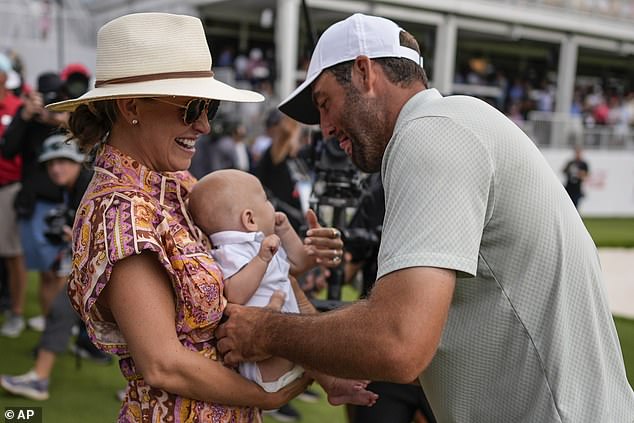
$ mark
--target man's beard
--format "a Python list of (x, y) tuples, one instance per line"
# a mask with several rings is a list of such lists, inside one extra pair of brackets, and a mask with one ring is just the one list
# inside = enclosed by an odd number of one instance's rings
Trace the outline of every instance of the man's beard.
[(352, 161), (362, 171), (368, 173), (378, 172), (381, 168), (382, 158), (384, 153), (388, 138), (383, 142), (385, 129), (382, 117), (378, 112), (380, 110), (376, 105), (376, 100), (362, 98), (359, 91), (352, 85), (346, 93), (346, 98), (344, 104), (345, 110), (349, 111), (349, 117), (346, 121), (344, 130), (349, 137), (352, 144)]

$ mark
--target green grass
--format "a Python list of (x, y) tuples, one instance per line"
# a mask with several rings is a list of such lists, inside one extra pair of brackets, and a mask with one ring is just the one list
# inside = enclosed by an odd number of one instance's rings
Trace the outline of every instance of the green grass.
[(583, 220), (597, 247), (619, 247), (634, 248), (634, 218), (584, 218)]
[(634, 387), (634, 320), (619, 317), (615, 317), (615, 322), (621, 345), (629, 384)]
[[(116, 391), (126, 385), (115, 363), (107, 366), (100, 365), (84, 360), (80, 369), (76, 368), (76, 361), (72, 354), (61, 354), (53, 372), (50, 389), (51, 397), (48, 401), (38, 402), (11, 396), (4, 392), (0, 392), (0, 410), (8, 406), (42, 406), (44, 423), (79, 423), (88, 422), (95, 423), (115, 421), (120, 404), (115, 397)], [(29, 370), (33, 363), (32, 351), (41, 335), (27, 329), (19, 339), (0, 338), (0, 374), (20, 374)], [(624, 247), (634, 247), (634, 219), (583, 219), (599, 247), (613, 246)], [(328, 406), (322, 390), (322, 399), (319, 403), (309, 404), (294, 400), (292, 404), (302, 413), (304, 423), (345, 423), (345, 408)], [(623, 352), (629, 383), (634, 386), (634, 320), (616, 317), (615, 321)], [(30, 274), (26, 315), (33, 316), (37, 314), (36, 286), (35, 275)], [(355, 293), (348, 287), (344, 287), (344, 299), (354, 299)], [(264, 423), (275, 423), (272, 418), (265, 416)]]

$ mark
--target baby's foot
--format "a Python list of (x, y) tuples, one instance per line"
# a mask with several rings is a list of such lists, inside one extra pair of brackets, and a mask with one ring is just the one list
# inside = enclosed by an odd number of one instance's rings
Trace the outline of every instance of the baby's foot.
[(366, 389), (369, 382), (365, 381), (337, 378), (332, 378), (324, 388), (328, 395), (328, 400), (331, 405), (352, 404), (352, 405), (373, 406), (378, 398), (377, 394)]

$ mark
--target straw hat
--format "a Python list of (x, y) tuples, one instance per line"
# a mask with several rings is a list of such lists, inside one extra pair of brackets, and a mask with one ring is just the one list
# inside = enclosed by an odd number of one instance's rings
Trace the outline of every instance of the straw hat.
[(55, 111), (73, 111), (79, 105), (93, 101), (120, 98), (163, 96), (177, 96), (196, 97), (241, 102), (257, 102), (263, 100), (263, 96), (252, 91), (237, 89), (214, 79), (211, 69), (212, 61), (201, 20), (191, 16), (162, 13), (139, 13), (122, 16), (107, 23), (98, 31), (95, 88), (78, 98), (52, 104), (47, 107)]

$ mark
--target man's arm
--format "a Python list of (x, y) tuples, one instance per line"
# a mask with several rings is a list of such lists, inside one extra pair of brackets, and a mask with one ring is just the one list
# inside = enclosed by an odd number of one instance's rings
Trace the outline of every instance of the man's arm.
[(414, 267), (396, 271), (385, 276), (377, 282), (368, 300), (360, 301), (338, 310), (317, 315), (288, 315), (230, 305), (225, 312), (229, 317), (228, 321), (218, 329), (217, 334), (220, 339), (218, 346), (228, 362), (253, 361), (271, 355), (280, 356), (308, 367), (336, 376), (408, 383), (417, 377), (427, 366), (436, 352), (447, 317), (455, 285), (455, 274), (453, 270), (423, 267)]
[(21, 111), (24, 106), (22, 106), (18, 111), (7, 128), (6, 129), (2, 138), (1, 152), (3, 157), (7, 159), (13, 159), (16, 155), (20, 154), (25, 146), (25, 143), (22, 141), (26, 133), (27, 127), (27, 122), (21, 116)]

